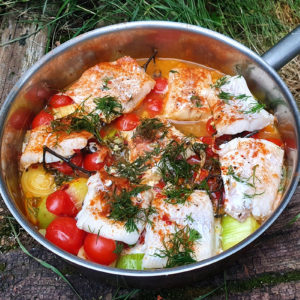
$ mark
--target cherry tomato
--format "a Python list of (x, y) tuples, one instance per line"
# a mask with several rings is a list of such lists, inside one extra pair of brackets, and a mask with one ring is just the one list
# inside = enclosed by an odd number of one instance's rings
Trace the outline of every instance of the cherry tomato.
[(71, 97), (70, 97), (66, 95), (61, 95), (55, 94), (57, 95), (54, 95), (50, 98), (49, 105), (54, 108), (56, 108), (69, 105), (74, 103)]
[(50, 212), (58, 216), (65, 216), (74, 217), (77, 215), (78, 211), (70, 196), (63, 190), (58, 190), (48, 196), (46, 200), (46, 206), (49, 212)]
[(213, 145), (214, 143), (214, 138), (212, 137), (202, 137), (200, 138), (203, 143), (209, 145)]
[(32, 115), (32, 113), (29, 109), (24, 107), (21, 107), (18, 109), (10, 116), (9, 121), (9, 125), (16, 129), (28, 129), (29, 127)]
[(283, 143), (280, 139), (276, 138), (266, 138), (266, 140), (267, 140), (279, 146), (279, 147), (283, 146)]
[(155, 79), (156, 83), (153, 89), (154, 92), (159, 93), (164, 93), (164, 92), (166, 89), (168, 85), (168, 80), (166, 78), (160, 77)]
[(44, 110), (43, 110), (38, 114), (36, 115), (32, 122), (32, 129), (33, 129), (39, 126), (43, 125), (50, 124), (50, 123), (54, 118), (54, 116), (53, 115), (49, 113)]
[(116, 128), (119, 130), (124, 131), (128, 131), (132, 130), (137, 127), (137, 126), (139, 123), (139, 119), (137, 115), (133, 113), (128, 113), (130, 114), (125, 114), (120, 117), (116, 120)]
[(214, 122), (213, 118), (211, 118), (207, 121), (206, 125), (206, 129), (209, 135), (214, 135), (216, 133), (216, 129), (213, 123)]
[(76, 225), (76, 220), (72, 218), (68, 217), (58, 217), (53, 220), (47, 228), (45, 237), (51, 242), (55, 244), (55, 245), (72, 254), (77, 255), (78, 252), (83, 243), (85, 235), (84, 231), (79, 229)]
[[(55, 162), (50, 164), (51, 166), (52, 167), (56, 169), (60, 172), (66, 175), (71, 175), (73, 174), (73, 170), (67, 163), (63, 162)], [(81, 153), (82, 152), (79, 152), (75, 154), (75, 155), (71, 160), (71, 162), (77, 166), (82, 166), (83, 157)]]
[(91, 171), (95, 171), (99, 170), (103, 168), (105, 164), (103, 160), (102, 162), (99, 156), (99, 152), (94, 152), (96, 153), (87, 154), (84, 159), (83, 164), (83, 166), (86, 170)]
[(47, 100), (52, 94), (53, 96), (54, 91), (49, 87), (47, 83), (43, 82), (31, 86), (28, 88), (24, 96), (26, 100), (38, 108), (43, 106), (46, 99)]
[(117, 257), (116, 253), (112, 252), (116, 249), (116, 244), (114, 240), (108, 239), (98, 235), (89, 233), (86, 237), (84, 241), (84, 249), (87, 255), (90, 260), (104, 265), (108, 265), (115, 261)]
[(153, 117), (161, 113), (163, 106), (163, 99), (161, 95), (157, 93), (151, 92), (146, 98), (144, 102), (145, 104), (145, 109), (147, 110), (151, 117)]

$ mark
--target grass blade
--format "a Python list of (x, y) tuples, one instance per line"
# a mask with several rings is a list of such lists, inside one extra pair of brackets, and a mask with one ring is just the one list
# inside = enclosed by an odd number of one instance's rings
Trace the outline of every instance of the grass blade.
[(44, 261), (32, 255), (24, 246), (21, 242), (11, 221), (11, 218), (7, 218), (9, 222), (15, 238), (21, 249), (24, 253), (35, 260), (39, 263), (44, 267), (51, 270), (64, 280), (69, 286), (80, 300), (82, 300), (82, 298), (75, 289), (65, 276), (55, 267)]

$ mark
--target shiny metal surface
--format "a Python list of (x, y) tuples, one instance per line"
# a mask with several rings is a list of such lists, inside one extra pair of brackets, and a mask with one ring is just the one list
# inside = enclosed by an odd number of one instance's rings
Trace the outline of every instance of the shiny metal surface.
[(263, 57), (262, 58), (271, 66), (276, 70), (278, 70), (300, 53), (300, 25), (299, 25), (291, 32), (278, 43), (261, 56)]
[[(275, 71), (261, 58), (246, 47), (227, 37), (212, 31), (200, 27), (184, 24), (169, 22), (150, 21), (127, 23), (110, 26), (95, 30), (75, 38), (63, 44), (52, 51), (45, 56), (22, 76), (10, 93), (2, 107), (0, 115), (1, 133), (1, 176), (0, 187), (2, 196), (8, 207), (14, 216), (30, 235), (47, 248), (71, 263), (80, 267), (86, 272), (92, 272), (92, 276), (120, 283), (138, 287), (157, 287), (178, 286), (196, 280), (205, 275), (216, 270), (233, 255), (248, 245), (265, 231), (276, 219), (287, 205), (297, 185), (299, 174), (299, 137), (300, 127), (298, 110), (291, 94), (286, 86)], [(219, 70), (228, 74), (241, 74), (245, 77), (252, 92), (260, 99), (268, 104), (273, 110), (279, 121), (279, 128), (284, 140), (287, 144), (288, 181), (283, 200), (271, 217), (253, 234), (236, 246), (218, 255), (200, 262), (180, 267), (150, 271), (123, 270), (104, 266), (83, 260), (60, 249), (50, 243), (27, 221), (23, 211), (18, 170), (18, 160), (26, 126), (28, 127), (33, 115), (44, 105), (44, 101), (54, 92), (63, 88), (79, 77), (84, 70), (99, 62), (114, 60), (124, 55), (129, 55), (135, 58), (142, 58), (150, 56), (154, 48), (158, 49), (160, 57), (169, 57), (193, 61)], [(23, 124), (16, 124), (15, 120), (19, 113), (23, 119)]]

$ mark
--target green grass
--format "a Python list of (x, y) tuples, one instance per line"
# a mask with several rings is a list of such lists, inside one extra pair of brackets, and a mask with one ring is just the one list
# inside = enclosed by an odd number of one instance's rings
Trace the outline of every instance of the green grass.
[(89, 1), (72, 0), (56, 1), (32, 1), (8, 0), (0, 3), (0, 15), (15, 14), (19, 17), (20, 22), (34, 22), (39, 25), (38, 30), (46, 27), (48, 31), (48, 42), (46, 52), (52, 49), (57, 42), (61, 43), (84, 32), (89, 31), (97, 27), (126, 21), (149, 20), (168, 20), (189, 23), (205, 27), (220, 32), (240, 41), (257, 52), (261, 53), (274, 44), (290, 30), (299, 20), (300, 16), (300, 0), (285, 0), (279, 1), (267, 0), (263, 2), (256, 0), (239, 0), (235, 1), (229, 0), (220, 1), (188, 0), (179, 0), (175, 1), (167, 0), (135, 0)]

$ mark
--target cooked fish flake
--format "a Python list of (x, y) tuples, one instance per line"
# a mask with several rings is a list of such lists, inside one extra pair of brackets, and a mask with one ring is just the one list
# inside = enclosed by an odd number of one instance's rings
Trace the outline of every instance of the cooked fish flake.
[(221, 170), (225, 191), (225, 201), (224, 199), (225, 212), (240, 221), (244, 221), (251, 213), (255, 219), (263, 221), (272, 214), (278, 203), (276, 200), (281, 178), (281, 173), (283, 162), (284, 151), (278, 146), (273, 143), (263, 139), (243, 138), (236, 138), (227, 143), (220, 146), (221, 150), (217, 151), (220, 157)]

